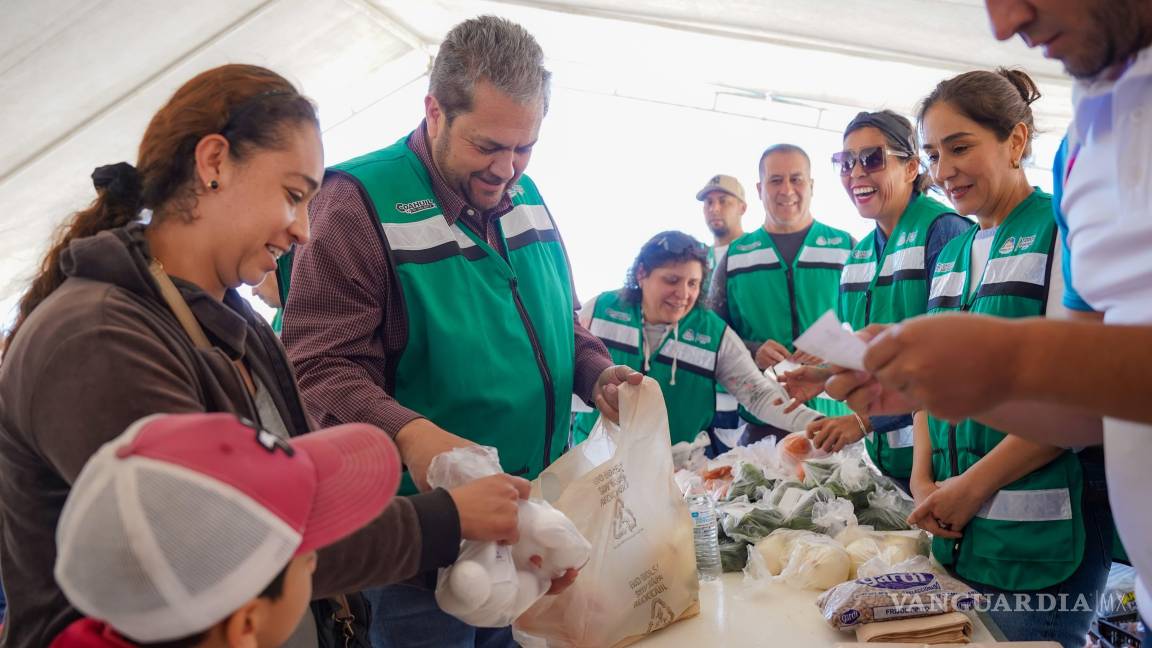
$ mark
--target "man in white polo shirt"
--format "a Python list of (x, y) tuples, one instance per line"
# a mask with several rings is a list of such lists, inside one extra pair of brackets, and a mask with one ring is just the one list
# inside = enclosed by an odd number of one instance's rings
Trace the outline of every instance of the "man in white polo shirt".
[(1069, 74), (1076, 78), (1075, 117), (1054, 169), (1065, 249), (1066, 307), (1081, 321), (1029, 320), (1001, 321), (963, 315), (922, 318), (886, 330), (871, 341), (864, 365), (872, 372), (842, 372), (828, 381), (828, 394), (846, 399), (856, 411), (874, 413), (920, 406), (947, 418), (973, 417), (1022, 436), (1075, 447), (1104, 442), (1110, 498), (1118, 531), (1138, 573), (1137, 600), (1146, 626), (1152, 619), (1152, 516), (1145, 498), (1152, 487), (1152, 46), (1152, 3), (1142, 0), (985, 0), (996, 37), (1003, 40), (1019, 34), (1027, 45), (1043, 47), (1045, 56), (1061, 60)]

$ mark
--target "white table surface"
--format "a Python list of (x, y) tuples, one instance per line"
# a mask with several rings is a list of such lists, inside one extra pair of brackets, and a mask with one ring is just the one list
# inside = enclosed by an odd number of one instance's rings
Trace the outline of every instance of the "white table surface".
[[(815, 604), (820, 592), (794, 589), (781, 584), (746, 584), (742, 573), (729, 573), (714, 581), (700, 583), (700, 614), (667, 627), (633, 645), (643, 648), (715, 646), (755, 646), (776, 645), (794, 648), (829, 647), (838, 642), (855, 641), (855, 633), (837, 631), (826, 623)], [(972, 641), (996, 641), (980, 618), (969, 612), (974, 624)]]

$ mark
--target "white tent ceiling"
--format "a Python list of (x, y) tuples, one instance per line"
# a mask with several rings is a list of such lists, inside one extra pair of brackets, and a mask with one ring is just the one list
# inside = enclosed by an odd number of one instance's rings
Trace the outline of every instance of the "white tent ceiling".
[[(201, 70), (227, 62), (252, 62), (273, 68), (297, 82), (320, 106), (330, 162), (384, 144), (416, 123), (428, 65), (440, 37), (455, 23), (474, 14), (497, 13), (522, 23), (538, 37), (556, 74), (556, 87), (838, 131), (855, 110), (888, 107), (907, 112), (939, 80), (962, 70), (1008, 65), (1025, 67), (1041, 84), (1046, 96), (1036, 107), (1041, 127), (1058, 132), (1069, 119), (1069, 84), (1056, 65), (1017, 43), (998, 43), (991, 37), (982, 3), (976, 0), (809, 0), (802, 2), (771, 0), (581, 0), (201, 0), (195, 3), (160, 0), (6, 0), (0, 30), (0, 228), (0, 321), (41, 255), (56, 225), (93, 196), (87, 176), (97, 165), (135, 158), (135, 147), (150, 116), (182, 82)], [(381, 123), (382, 108), (397, 100), (411, 104), (404, 124)]]

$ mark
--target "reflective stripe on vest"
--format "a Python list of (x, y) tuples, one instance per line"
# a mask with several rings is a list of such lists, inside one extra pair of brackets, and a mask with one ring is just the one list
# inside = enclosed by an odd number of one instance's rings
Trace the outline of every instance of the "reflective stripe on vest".
[(1015, 295), (1037, 299), (1043, 299), (1045, 294), (1045, 285), (1048, 272), (1048, 255), (1043, 253), (1024, 253), (1011, 256), (995, 258), (988, 262), (978, 296)]
[(958, 308), (961, 304), (967, 281), (966, 272), (951, 272), (944, 274), (938, 274), (933, 279), (927, 309), (932, 310), (939, 308)]
[(1068, 520), (1072, 520), (1072, 505), (1069, 491), (1066, 487), (1058, 489), (1026, 490), (1001, 490), (981, 507), (976, 516), (984, 519), (1019, 522), (1034, 522)]
[(674, 339), (667, 339), (663, 345), (657, 357), (665, 357), (670, 363), (672, 359), (678, 360), (678, 366), (687, 369), (705, 373), (710, 376), (715, 372), (716, 353), (703, 348), (693, 346)]
[(776, 268), (781, 267), (781, 262), (774, 249), (768, 248), (762, 248), (745, 254), (727, 255), (727, 269), (729, 275), (761, 269)]
[(885, 433), (887, 443), (890, 448), (901, 448), (912, 447), (914, 444), (914, 434), (912, 425), (889, 431)]
[(896, 280), (902, 280), (910, 278), (925, 278), (925, 246), (916, 246), (901, 249), (886, 257), (877, 284), (881, 285), (890, 284)]
[(737, 411), (739, 404), (736, 398), (728, 392), (718, 392), (716, 395), (716, 412), (733, 412)]
[(842, 248), (820, 247), (806, 247), (800, 253), (797, 259), (797, 265), (805, 265), (811, 267), (825, 267), (833, 269), (840, 270), (848, 259), (850, 251)]
[(600, 338), (608, 345), (615, 345), (625, 351), (639, 353), (640, 341), (640, 330), (634, 327), (598, 318), (592, 318), (589, 329), (592, 334)]
[(875, 261), (865, 263), (845, 265), (841, 277), (841, 287), (845, 290), (867, 290), (875, 275), (877, 265)]
[(501, 225), (509, 250), (517, 249), (532, 242), (549, 241), (557, 241), (559, 238), (546, 209), (543, 205), (534, 205), (522, 204), (515, 207), (507, 214), (500, 218)]

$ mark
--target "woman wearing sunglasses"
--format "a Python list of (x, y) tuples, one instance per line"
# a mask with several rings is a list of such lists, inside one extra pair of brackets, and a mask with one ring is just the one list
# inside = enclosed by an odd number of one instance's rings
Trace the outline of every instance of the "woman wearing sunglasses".
[[(947, 242), (970, 229), (972, 223), (926, 195), (930, 180), (920, 167), (916, 134), (907, 118), (888, 110), (859, 113), (844, 130), (843, 150), (831, 156), (848, 196), (862, 218), (875, 221), (875, 229), (855, 246), (843, 270), (837, 307), (840, 318), (857, 330), (873, 323), (893, 323), (925, 313), (928, 299), (928, 282), (938, 254)], [(808, 430), (816, 446), (831, 452), (864, 438), (866, 450), (882, 472), (906, 488), (912, 465), (912, 416), (863, 418), (855, 414), (816, 421)]]
[[(1067, 646), (1082, 646), (1095, 603), (1075, 604), (1080, 597), (1094, 603), (1108, 573), (1111, 529), (1102, 478), (1085, 477), (1100, 472), (1094, 448), (1078, 453), (1004, 434), (972, 419), (950, 422), (919, 411), (915, 416), (915, 457), (910, 487), (918, 504), (909, 520), (933, 534), (933, 553), (939, 562), (984, 592), (1013, 600), (1012, 611), (992, 606), (991, 615), (1009, 640), (1056, 640)], [(1060, 306), (1062, 287), (1051, 196), (1030, 185), (1021, 166), (1030, 153), (1035, 130), (1030, 105), (1040, 94), (1025, 72), (1002, 70), (969, 72), (943, 82), (924, 100), (918, 116), (931, 175), (960, 213), (975, 215), (979, 225), (948, 244), (937, 259), (928, 306), (930, 315), (966, 311), (990, 316), (1015, 318), (1043, 316)], [(1044, 605), (1045, 598), (1068, 599), (1063, 608)]]
[[(799, 431), (822, 414), (803, 405), (786, 414), (783, 405), (788, 398), (779, 384), (760, 373), (742, 341), (720, 317), (697, 302), (709, 268), (706, 247), (691, 236), (674, 230), (657, 234), (643, 246), (628, 273), (624, 289), (603, 293), (583, 306), (580, 313), (581, 322), (605, 342), (614, 361), (653, 377), (661, 386), (668, 412), (671, 443), (690, 442), (711, 424), (715, 408), (715, 384), (720, 383), (755, 416), (781, 429)], [(594, 411), (578, 414), (574, 423), (573, 445), (586, 439), (598, 416)]]

